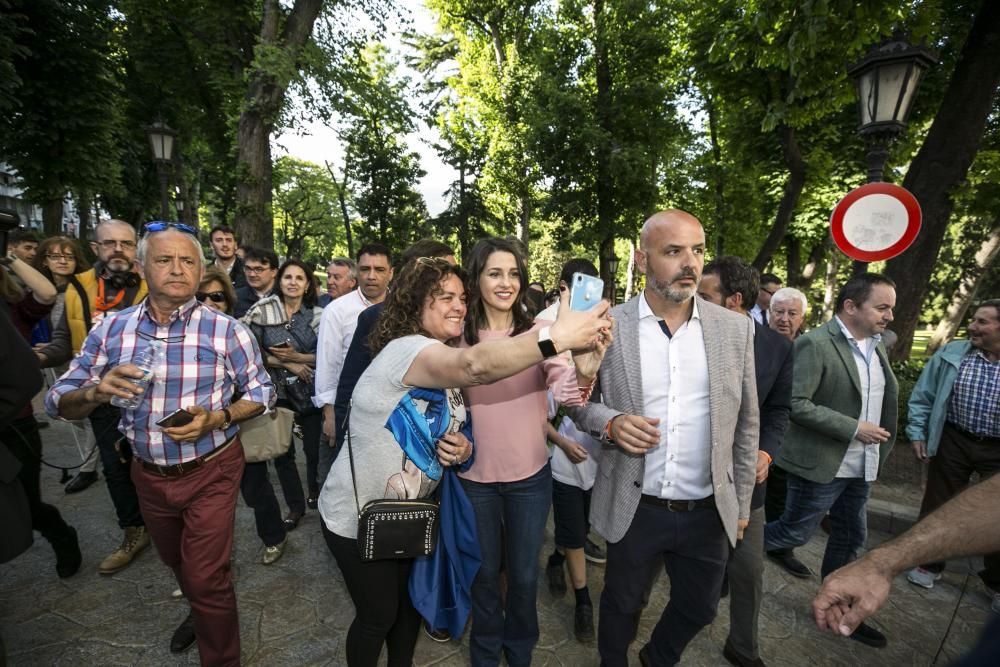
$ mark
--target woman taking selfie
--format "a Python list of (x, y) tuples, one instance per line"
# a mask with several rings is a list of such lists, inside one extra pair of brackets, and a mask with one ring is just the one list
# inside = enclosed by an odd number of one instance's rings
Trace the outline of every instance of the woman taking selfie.
[[(278, 391), (279, 402), (296, 413), (296, 420), (301, 428), (303, 445), (306, 455), (310, 505), (314, 505), (319, 492), (316, 472), (322, 417), (320, 410), (314, 407), (311, 400), (316, 359), (317, 332), (322, 310), (316, 306), (315, 279), (307, 265), (297, 260), (289, 259), (278, 270), (273, 294), (257, 302), (243, 318), (257, 338), (273, 381)], [(288, 510), (284, 523), (287, 530), (293, 530), (299, 523), (306, 510), (306, 500), (296, 465), (293, 441), (287, 453), (274, 460)], [(274, 560), (282, 554), (276, 553)]]
[[(528, 665), (539, 635), (536, 602), (539, 554), (552, 497), (552, 481), (546, 437), (548, 391), (558, 403), (572, 406), (586, 403), (610, 338), (601, 337), (593, 350), (573, 357), (551, 356), (502, 381), (465, 388), (464, 395), (472, 415), (474, 440), (477, 450), (476, 465), (460, 475), (466, 493), (475, 509), (482, 564), (472, 588), (472, 624), (470, 651), (473, 665), (499, 664), (503, 655), (510, 666)], [(472, 250), (467, 265), (468, 316), (464, 329), (463, 345), (516, 340), (524, 332), (544, 340), (556, 327), (550, 323), (533, 322), (525, 302), (526, 264), (518, 248), (506, 239), (493, 238), (480, 241)], [(507, 581), (506, 605), (501, 605), (500, 572), (503, 563)]]
[[(410, 666), (421, 621), (411, 602), (407, 585), (413, 559), (361, 561), (357, 539), (358, 507), (381, 498), (427, 498), (435, 489), (442, 467), (461, 466), (472, 454), (472, 444), (459, 433), (466, 420), (466, 410), (460, 393), (452, 389), (494, 382), (540, 363), (550, 343), (557, 351), (588, 348), (609, 331), (606, 301), (588, 312), (562, 311), (541, 348), (536, 332), (458, 349), (447, 344), (461, 337), (466, 310), (462, 269), (441, 259), (419, 258), (401, 269), (370, 339), (374, 359), (355, 387), (348, 427), (350, 451), (337, 457), (320, 496), (324, 537), (342, 572), (357, 613), (348, 633), (346, 645), (347, 664), (351, 667), (376, 666), (384, 643), (388, 649), (388, 667)], [(426, 390), (447, 390), (447, 427), (445, 434), (436, 444), (436, 459), (416, 461), (406, 456), (386, 424), (411, 396)]]

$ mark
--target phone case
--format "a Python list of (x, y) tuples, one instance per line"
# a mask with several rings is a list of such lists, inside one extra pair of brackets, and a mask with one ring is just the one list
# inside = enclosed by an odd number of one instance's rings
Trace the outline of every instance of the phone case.
[(588, 310), (600, 302), (603, 295), (604, 284), (602, 279), (580, 273), (574, 273), (572, 280), (572, 284), (570, 294), (570, 307), (574, 310)]

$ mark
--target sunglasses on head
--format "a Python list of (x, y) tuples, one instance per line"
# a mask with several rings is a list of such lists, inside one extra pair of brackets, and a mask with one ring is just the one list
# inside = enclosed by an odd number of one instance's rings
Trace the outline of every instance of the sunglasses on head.
[(145, 234), (165, 231), (169, 229), (174, 229), (197, 237), (199, 234), (198, 229), (187, 224), (161, 221), (154, 221), (145, 224), (143, 228)]
[(225, 293), (221, 291), (207, 292), (200, 292), (196, 292), (196, 298), (199, 302), (203, 302), (205, 299), (209, 299), (217, 303), (222, 303), (226, 300)]

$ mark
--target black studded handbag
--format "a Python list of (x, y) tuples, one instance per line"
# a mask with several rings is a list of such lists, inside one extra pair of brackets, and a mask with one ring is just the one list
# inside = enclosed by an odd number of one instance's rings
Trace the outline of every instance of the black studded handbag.
[(348, 447), (353, 487), (358, 515), (357, 541), (361, 559), (366, 562), (387, 559), (405, 559), (432, 554), (437, 543), (439, 506), (437, 501), (429, 499), (398, 500), (394, 499), (378, 499), (370, 501), (362, 509), (359, 504), (355, 476), (355, 470), (349, 424), (346, 419), (344, 425)]

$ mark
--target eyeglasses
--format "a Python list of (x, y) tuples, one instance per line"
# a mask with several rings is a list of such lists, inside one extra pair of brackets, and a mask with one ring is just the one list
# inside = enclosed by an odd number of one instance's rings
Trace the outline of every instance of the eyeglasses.
[(251, 266), (245, 265), (244, 268), (245, 273), (250, 274), (258, 274), (270, 270), (274, 270), (268, 266)]
[(106, 250), (113, 250), (120, 246), (123, 250), (128, 250), (136, 248), (136, 242), (129, 240), (122, 241), (111, 240), (95, 241), (95, 243)]
[(48, 259), (54, 261), (75, 261), (75, 255), (71, 254), (49, 253), (44, 256)]
[(226, 299), (224, 291), (202, 292), (198, 292), (196, 292), (196, 298), (200, 303), (208, 299), (209, 299), (216, 303), (223, 303)]
[(145, 224), (143, 228), (145, 234), (165, 231), (169, 229), (174, 229), (197, 237), (199, 233), (198, 229), (186, 224), (181, 223), (158, 221), (154, 221)]

